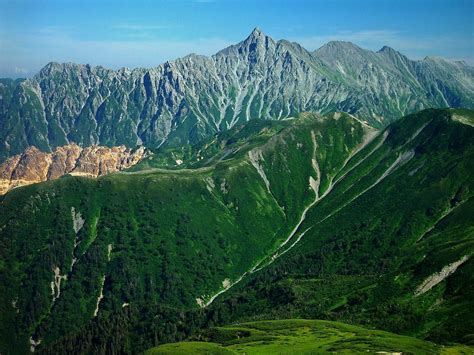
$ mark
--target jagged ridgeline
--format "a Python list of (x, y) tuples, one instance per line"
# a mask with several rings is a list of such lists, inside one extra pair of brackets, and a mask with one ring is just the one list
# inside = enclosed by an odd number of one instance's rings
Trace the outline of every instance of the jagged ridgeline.
[[(355, 322), (442, 342), (469, 342), (473, 327), (469, 313), (473, 308), (473, 270), (474, 113), (470, 110), (428, 110), (403, 118), (379, 132), (350, 114), (302, 114), (293, 120), (273, 121), (258, 120), (239, 125), (194, 147), (169, 149), (146, 159), (131, 171), (115, 173), (95, 179), (72, 176), (12, 190), (0, 198), (0, 350), (3, 354), (28, 352), (31, 348), (41, 353), (139, 352), (163, 342), (182, 340), (208, 326), (262, 318), (312, 317)], [(175, 170), (161, 169), (183, 157), (188, 161)]]
[(35, 146), (45, 152), (74, 142), (85, 147), (95, 144), (112, 147), (122, 145), (132, 148), (142, 144), (152, 149), (164, 144), (175, 146), (184, 143), (194, 143), (252, 118), (283, 119), (304, 111), (328, 112), (343, 111), (359, 116), (375, 127), (382, 127), (401, 116), (429, 107), (459, 107), (474, 108), (474, 69), (462, 62), (449, 62), (440, 58), (428, 57), (417, 62), (386, 46), (377, 52), (367, 51), (347, 42), (331, 42), (311, 53), (299, 45), (283, 40), (275, 41), (256, 28), (247, 39), (210, 57), (191, 55), (148, 69), (121, 69), (116, 71), (86, 65), (50, 63), (31, 79), (24, 81), (0, 80), (0, 162), (10, 156), (21, 153), (29, 146)]

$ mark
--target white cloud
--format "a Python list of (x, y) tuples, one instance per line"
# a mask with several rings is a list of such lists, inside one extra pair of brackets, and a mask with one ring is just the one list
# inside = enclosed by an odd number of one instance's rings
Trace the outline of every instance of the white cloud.
[(25, 68), (16, 66), (14, 68), (14, 72), (15, 74), (24, 75), (28, 73), (30, 71)]

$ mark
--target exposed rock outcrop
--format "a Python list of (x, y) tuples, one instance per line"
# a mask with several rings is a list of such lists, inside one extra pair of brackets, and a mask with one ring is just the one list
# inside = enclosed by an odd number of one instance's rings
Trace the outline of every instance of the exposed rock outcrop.
[(91, 146), (86, 148), (82, 148), (75, 144), (72, 144), (64, 146), (58, 147), (52, 153), (43, 152), (35, 147), (30, 147), (21, 154), (13, 156), (0, 165), (0, 194), (4, 194), (13, 188), (20, 186), (56, 179), (67, 174), (84, 176), (93, 178), (124, 169), (132, 166), (139, 162), (145, 155), (145, 150), (143, 147), (133, 150), (124, 146), (112, 147)]
[(428, 57), (422, 60), (412, 60), (387, 46), (375, 53), (347, 42), (330, 42), (312, 53), (297, 44), (282, 40), (276, 41), (256, 28), (246, 39), (209, 57), (192, 55), (164, 63), (154, 68), (121, 69), (116, 71), (87, 65), (50, 63), (32, 78), (24, 81), (1, 81), (0, 86), (0, 162), (32, 146), (47, 150), (73, 142), (82, 146), (99, 145), (117, 146), (123, 144), (129, 147), (140, 145), (154, 147), (164, 144), (175, 145), (193, 143), (253, 118), (272, 119), (285, 119), (305, 110), (323, 113), (335, 111), (349, 112), (374, 127), (381, 127), (402, 116), (429, 107), (474, 107), (474, 68), (464, 63)]

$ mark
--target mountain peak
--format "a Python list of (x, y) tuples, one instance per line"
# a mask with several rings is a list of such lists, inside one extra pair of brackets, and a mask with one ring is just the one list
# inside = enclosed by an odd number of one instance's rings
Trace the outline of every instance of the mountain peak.
[(252, 31), (249, 36), (249, 38), (254, 37), (252, 38), (259, 37), (265, 37), (265, 36), (262, 31), (261, 31), (259, 27), (255, 27)]
[(255, 27), (247, 38), (241, 42), (235, 45), (233, 45), (217, 53), (217, 55), (227, 55), (231, 53), (262, 53), (267, 50), (275, 47), (275, 41), (270, 37), (266, 35), (257, 27)]
[(394, 51), (394, 49), (386, 45), (384, 45), (379, 51), (379, 52)]
[(322, 50), (331, 50), (329, 51), (338, 50), (354, 50), (358, 51), (363, 49), (351, 42), (347, 41), (332, 40), (327, 43), (318, 49), (317, 51)]
[(385, 45), (378, 51), (376, 52), (378, 53), (395, 54), (399, 54), (396, 50), (386, 45)]
[(259, 27), (255, 27), (249, 35), (244, 41), (245, 42), (258, 42), (263, 41), (269, 36), (267, 36), (261, 31)]

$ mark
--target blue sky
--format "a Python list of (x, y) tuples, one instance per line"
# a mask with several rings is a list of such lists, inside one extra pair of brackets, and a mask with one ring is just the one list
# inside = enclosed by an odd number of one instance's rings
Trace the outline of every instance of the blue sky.
[(474, 65), (474, 0), (371, 0), (367, 1), (331, 0), (325, 1), (311, 0), (144, 0), (122, 1), (100, 0), (0, 0), (0, 77), (29, 77), (50, 61), (86, 63), (112, 68), (129, 67), (151, 67), (172, 59), (191, 53), (210, 55), (231, 44), (241, 41), (257, 26), (265, 33), (275, 39), (286, 39), (298, 42), (309, 50), (314, 50), (330, 40), (348, 40), (368, 49), (377, 50), (386, 44), (414, 59), (418, 59), (428, 55), (437, 55), (452, 59), (463, 59)]

